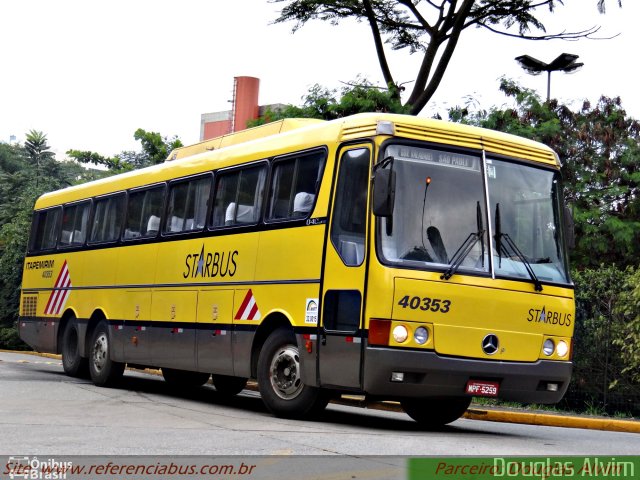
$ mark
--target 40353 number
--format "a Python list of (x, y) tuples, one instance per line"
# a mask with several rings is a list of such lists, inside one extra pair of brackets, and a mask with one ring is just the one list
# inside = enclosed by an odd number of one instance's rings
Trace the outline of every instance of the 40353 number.
[(406, 295), (400, 299), (398, 303), (402, 308), (410, 308), (410, 309), (427, 311), (438, 312), (445, 314), (450, 311), (451, 304), (451, 300), (415, 296), (411, 297)]

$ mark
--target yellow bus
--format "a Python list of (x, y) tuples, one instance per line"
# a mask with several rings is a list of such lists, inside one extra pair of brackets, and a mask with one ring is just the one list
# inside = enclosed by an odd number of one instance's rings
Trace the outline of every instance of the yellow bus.
[(198, 387), (210, 379), (221, 394), (237, 395), (251, 378), (257, 380), (263, 402), (278, 417), (303, 417), (322, 410), (332, 396), (350, 392), (377, 399), (398, 400), (410, 417), (426, 426), (444, 425), (462, 416), (474, 395), (549, 404), (561, 400), (570, 380), (574, 300), (565, 247), (567, 236), (558, 155), (542, 144), (498, 132), (429, 119), (389, 114), (361, 114), (333, 121), (285, 120), (175, 150), (163, 164), (45, 194), (37, 200), (23, 279), (19, 328), (21, 338), (36, 350), (62, 353), (64, 372), (75, 377), (88, 374), (96, 385), (114, 385), (127, 365), (161, 368), (166, 381), (180, 387)]

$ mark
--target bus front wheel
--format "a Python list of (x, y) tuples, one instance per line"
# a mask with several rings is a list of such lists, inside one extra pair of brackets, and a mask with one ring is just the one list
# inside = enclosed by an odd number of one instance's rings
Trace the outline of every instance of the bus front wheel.
[(101, 321), (96, 327), (93, 333), (89, 355), (89, 370), (92, 381), (95, 385), (107, 387), (115, 384), (121, 379), (125, 367), (124, 363), (115, 362), (111, 359), (112, 345), (107, 322)]
[(80, 355), (78, 326), (75, 317), (71, 317), (66, 324), (62, 336), (62, 342), (61, 349), (63, 369), (66, 375), (73, 377), (78, 377), (83, 378), (88, 377), (89, 373), (88, 366), (88, 359), (84, 358)]
[(463, 415), (471, 403), (471, 397), (452, 397), (448, 398), (406, 398), (400, 401), (405, 412), (414, 420), (424, 427), (429, 428), (438, 428), (455, 421)]
[(328, 402), (328, 396), (320, 389), (306, 385), (302, 381), (301, 376), (299, 352), (293, 332), (285, 328), (279, 328), (268, 337), (260, 352), (258, 360), (257, 376), (259, 389), (263, 401), (269, 410), (278, 417), (299, 418), (322, 411)]

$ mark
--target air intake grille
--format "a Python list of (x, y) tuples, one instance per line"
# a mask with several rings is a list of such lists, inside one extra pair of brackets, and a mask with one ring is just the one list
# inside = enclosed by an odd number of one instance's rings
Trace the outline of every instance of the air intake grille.
[(37, 295), (24, 295), (22, 301), (21, 316), (26, 317), (35, 317), (37, 313), (37, 309), (38, 297)]

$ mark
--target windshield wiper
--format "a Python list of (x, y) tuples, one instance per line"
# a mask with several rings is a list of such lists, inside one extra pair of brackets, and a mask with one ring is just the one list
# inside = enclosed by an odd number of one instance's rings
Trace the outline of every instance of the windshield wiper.
[[(540, 281), (537, 277), (530, 263), (508, 234), (501, 232), (501, 225), (499, 203), (496, 204), (495, 221), (495, 234), (494, 236), (499, 258), (499, 267), (501, 267), (502, 256), (509, 257), (516, 257), (521, 261), (534, 284), (535, 291), (540, 292), (544, 290)], [(545, 259), (540, 259), (534, 263), (547, 263)]]
[(459, 248), (454, 254), (449, 267), (440, 278), (446, 280), (452, 277), (456, 272), (459, 267), (475, 245), (484, 235), (484, 230), (479, 230), (481, 231), (471, 233)]
[(450, 265), (440, 278), (446, 280), (452, 277), (456, 272), (464, 260), (466, 258), (478, 241), (481, 241), (482, 249), (481, 260), (482, 258), (482, 265), (484, 268), (484, 235), (485, 231), (483, 228), (482, 214), (479, 201), (477, 203), (477, 232), (472, 232), (454, 254), (451, 259)]

